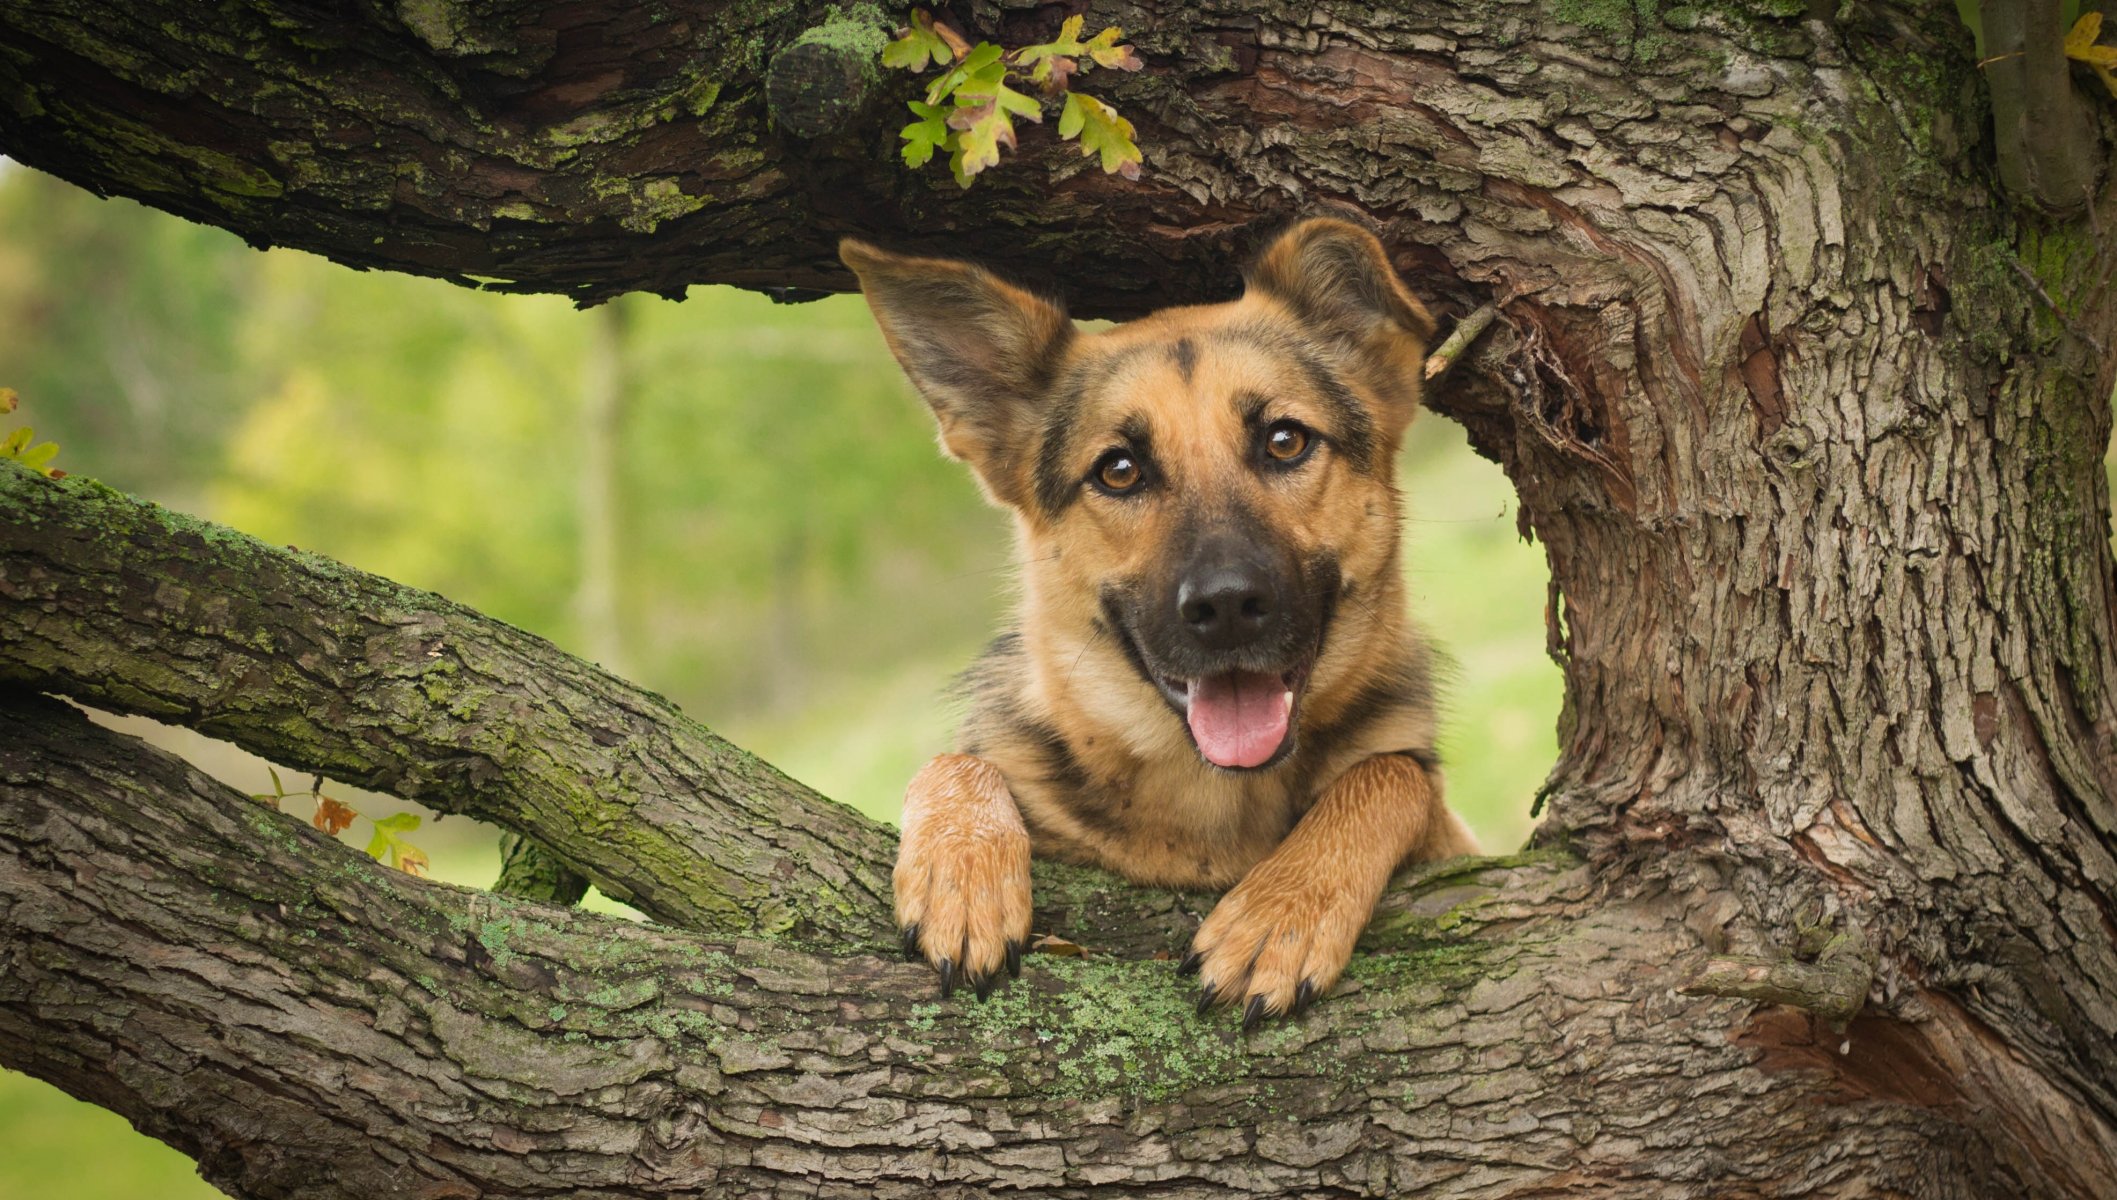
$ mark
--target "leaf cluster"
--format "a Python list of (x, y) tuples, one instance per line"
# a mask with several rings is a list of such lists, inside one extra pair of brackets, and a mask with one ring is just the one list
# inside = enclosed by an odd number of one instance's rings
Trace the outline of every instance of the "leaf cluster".
[(915, 71), (943, 68), (929, 85), (923, 99), (908, 102), (915, 119), (901, 131), (903, 160), (914, 169), (943, 153), (958, 184), (967, 189), (978, 174), (998, 163), (1002, 148), (1016, 148), (1015, 117), (1039, 124), (1043, 118), (1043, 101), (1011, 85), (1025, 82), (1051, 102), (1064, 98), (1057, 132), (1063, 140), (1077, 140), (1084, 156), (1099, 157), (1103, 170), (1136, 180), (1143, 161), (1131, 123), (1106, 102), (1071, 89), (1073, 77), (1098, 67), (1137, 72), (1143, 64), (1131, 46), (1121, 43), (1122, 31), (1113, 25), (1083, 41), (1083, 16), (1068, 16), (1054, 40), (1009, 50), (989, 42), (971, 43), (922, 8), (913, 12), (910, 26), (883, 48), (883, 65)]
[[(415, 813), (400, 812), (383, 818), (371, 819), (372, 833), (365, 850), (376, 861), (387, 860), (391, 866), (415, 876), (426, 876), (429, 866), (428, 855), (403, 837), (420, 826), (421, 818)], [(321, 793), (321, 776), (315, 780), (309, 795), (315, 805), (310, 823), (328, 836), (339, 837), (357, 820), (366, 819), (349, 804)], [(268, 767), (273, 786), (273, 792), (251, 794), (250, 798), (278, 810), (289, 796), (276, 769)]]
[[(67, 472), (48, 466), (60, 448), (53, 441), (33, 445), (34, 429), (24, 425), (0, 440), (0, 458), (11, 459), (52, 479), (64, 478)], [(12, 413), (19, 405), (19, 394), (12, 388), (0, 387), (0, 415)]]

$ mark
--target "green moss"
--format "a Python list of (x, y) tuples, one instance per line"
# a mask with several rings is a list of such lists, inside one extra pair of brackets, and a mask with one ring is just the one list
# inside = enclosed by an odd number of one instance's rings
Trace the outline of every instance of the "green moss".
[(842, 11), (835, 5), (825, 10), (823, 21), (796, 37), (794, 44), (814, 44), (853, 51), (869, 59), (878, 59), (889, 39), (886, 30), (896, 24), (875, 4), (856, 3), (848, 6)]
[(1127, 1093), (1159, 1100), (1227, 1077), (1243, 1055), (1228, 1021), (1210, 1022), (1199, 1019), (1170, 963), (1057, 958), (1040, 969), (1052, 986), (1012, 986), (966, 1013), (975, 1038), (984, 1043), (980, 1058), (1001, 1067), (1022, 1045), (1061, 1064), (1049, 1085), (1056, 1094), (1078, 1097)]
[(679, 102), (683, 110), (694, 117), (702, 117), (713, 108), (720, 94), (721, 84), (709, 79), (701, 79), (685, 90), (679, 97)]

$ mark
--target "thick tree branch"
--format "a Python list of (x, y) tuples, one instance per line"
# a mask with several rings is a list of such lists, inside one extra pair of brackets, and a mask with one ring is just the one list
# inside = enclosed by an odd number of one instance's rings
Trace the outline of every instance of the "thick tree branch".
[(425, 882), (387, 869), (133, 740), (96, 727), (53, 703), (16, 694), (0, 707), (0, 1061), (62, 1084), (198, 1157), (208, 1178), (243, 1195), (380, 1198), (520, 1195), (971, 1196), (994, 1186), (1059, 1197), (1119, 1183), (1144, 1196), (1559, 1195), (1675, 1196), (1789, 1177), (1826, 1140), (1838, 1183), (1910, 1189), (1940, 1170), (1974, 1190), (2000, 1179), (2051, 1195), (2117, 1160), (2070, 1162), (2071, 1184), (1981, 1120), (1926, 1149), (1946, 1111), (1971, 1119), (1992, 1095), (1906, 1095), (1890, 1078), (1912, 1056), (1949, 1052), (1966, 1085), (1990, 1083), (1991, 1056), (1945, 1042), (1965, 1028), (1854, 1024), (1862, 1056), (1835, 1062), (1810, 1033), (1777, 1021), (1731, 1043), (1724, 1032), (1744, 1005), (1676, 999), (1671, 985), (1700, 954), (1683, 920), (1659, 903), (1587, 906), (1588, 874), (1560, 860), (1441, 873), (1412, 891), (1420, 929), (1399, 928), (1394, 951), (1359, 959), (1338, 995), (1296, 1024), (1243, 1038), (1230, 1017), (1198, 1022), (1169, 962), (1030, 958), (1023, 977), (986, 1004), (934, 1005), (926, 969), (874, 956), (814, 957), (767, 942), (719, 942)]
[(80, 478), (54, 482), (6, 463), (0, 467), (0, 675), (106, 707), (187, 725), (283, 764), (495, 823), (538, 842), (611, 895), (671, 924), (706, 932), (764, 935), (841, 948), (892, 944), (885, 898), (895, 836), (847, 807), (830, 802), (688, 720), (666, 701), (561, 652), (545, 641), (431, 595), (159, 509)]

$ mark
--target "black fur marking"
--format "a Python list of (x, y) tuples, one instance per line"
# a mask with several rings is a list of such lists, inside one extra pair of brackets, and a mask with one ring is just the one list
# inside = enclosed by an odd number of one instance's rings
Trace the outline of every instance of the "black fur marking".
[(1103, 787), (1090, 785), (1073, 790), (1065, 799), (1068, 813), (1083, 826), (1107, 838), (1120, 841), (1131, 835), (1132, 827), (1126, 816), (1130, 799)]
[(1137, 413), (1126, 417), (1117, 428), (1117, 436), (1133, 453), (1142, 466), (1151, 469), (1153, 465), (1151, 430), (1145, 418)]
[[(1120, 589), (1106, 584), (1098, 593), (1103, 622), (1114, 632), (1119, 646), (1142, 680), (1154, 687), (1158, 696), (1162, 693), (1136, 642), (1130, 633), (1123, 616), (1123, 606), (1129, 599)], [(1182, 720), (1185, 715), (1163, 694), (1164, 703)]]
[(1033, 743), (1046, 768), (1045, 782), (1079, 792), (1088, 786), (1087, 775), (1058, 731), (1049, 725), (1010, 714), (1011, 721), (1024, 738)]
[(1079, 495), (1079, 483), (1067, 466), (1068, 438), (1083, 403), (1085, 384), (1080, 367), (1070, 371), (1048, 407), (1041, 429), (1035, 473), (1035, 492), (1038, 505), (1047, 515), (1057, 516)]
[(1188, 338), (1180, 338), (1170, 348), (1170, 355), (1183, 383), (1188, 386), (1192, 383), (1197, 360), (1196, 345)]

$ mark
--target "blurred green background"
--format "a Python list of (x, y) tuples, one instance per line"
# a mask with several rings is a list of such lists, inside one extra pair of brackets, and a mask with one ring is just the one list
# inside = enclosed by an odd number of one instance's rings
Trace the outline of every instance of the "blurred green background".
[[(0, 384), (19, 390), (24, 407), (0, 429), (26, 424), (62, 447), (56, 465), (159, 502), (437, 592), (530, 629), (666, 694), (693, 716), (833, 797), (893, 820), (905, 780), (947, 741), (954, 716), (942, 692), (995, 629), (1011, 589), (1005, 521), (936, 450), (929, 417), (901, 378), (857, 297), (782, 308), (755, 294), (701, 286), (680, 304), (636, 295), (585, 313), (556, 298), (488, 295), (410, 276), (359, 273), (295, 251), (254, 252), (233, 236), (122, 201), (107, 201), (0, 159)], [(1542, 552), (1517, 538), (1511, 488), (1447, 420), (1418, 421), (1400, 467), (1409, 510), (1406, 562), (1415, 612), (1456, 662), (1443, 740), (1452, 800), (1491, 851), (1512, 849), (1527, 835), (1529, 802), (1553, 756), (1559, 679), (1544, 653)], [(40, 1082), (0, 1069), (0, 1197), (153, 1198), (214, 1195), (180, 1154)], [(430, 854), (436, 878), (485, 887), (498, 871), (493, 829), (432, 816), (410, 839)], [(250, 793), (272, 788), (264, 762), (186, 732), (126, 721)], [(325, 783), (370, 818), (413, 807)], [(365, 820), (343, 835), (357, 848), (370, 836)]]

